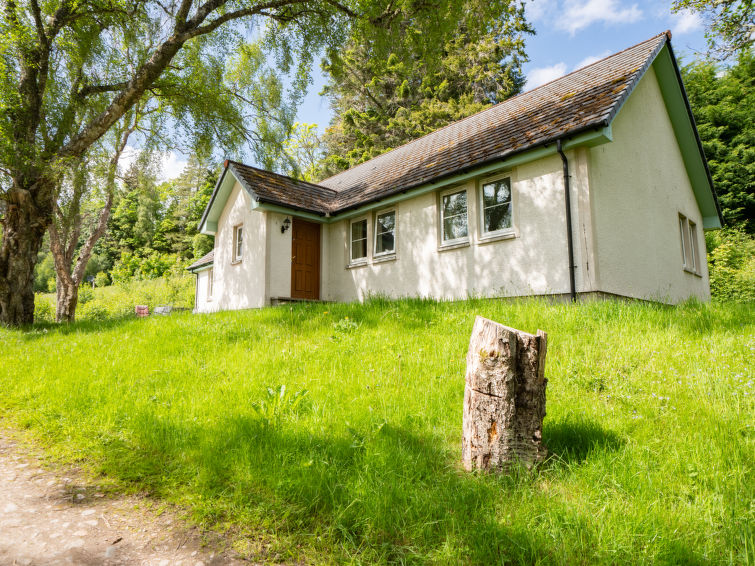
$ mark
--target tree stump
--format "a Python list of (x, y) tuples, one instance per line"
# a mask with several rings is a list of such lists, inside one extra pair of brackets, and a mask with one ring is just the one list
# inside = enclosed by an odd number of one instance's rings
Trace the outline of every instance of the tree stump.
[(463, 417), (462, 463), (465, 469), (505, 470), (516, 461), (530, 468), (544, 459), (547, 452), (541, 441), (542, 424), (545, 413), (545, 393), (547, 381), (544, 377), (547, 334), (539, 329), (536, 336), (516, 330), (478, 316), (475, 321), (468, 350)]

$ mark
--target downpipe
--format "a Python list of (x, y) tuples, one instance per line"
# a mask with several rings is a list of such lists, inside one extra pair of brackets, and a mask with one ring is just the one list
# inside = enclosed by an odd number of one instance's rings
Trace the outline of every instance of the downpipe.
[(561, 158), (563, 166), (564, 200), (565, 198), (567, 238), (570, 290), (570, 298), (572, 302), (576, 301), (575, 267), (574, 262), (574, 251), (570, 192), (570, 178), (568, 161), (562, 149), (562, 143), (560, 139), (556, 141), (556, 148)]

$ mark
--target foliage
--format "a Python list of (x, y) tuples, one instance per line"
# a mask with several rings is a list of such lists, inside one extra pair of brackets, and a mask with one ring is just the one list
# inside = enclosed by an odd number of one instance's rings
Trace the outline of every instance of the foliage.
[(110, 284), (111, 282), (109, 275), (106, 273), (101, 271), (96, 274), (94, 282), (96, 287), (104, 287)]
[[(454, 302), (372, 300), (364, 304), (309, 304), (207, 315), (181, 315), (36, 327), (23, 331), (0, 329), (0, 410), (7, 425), (27, 429), (57, 459), (108, 477), (116, 486), (186, 507), (198, 524), (228, 530), (252, 562), (396, 564), (741, 564), (753, 563), (755, 438), (754, 305), (688, 302), (677, 307), (624, 301), (571, 305), (534, 301), (477, 300)], [(552, 456), (538, 471), (507, 476), (463, 473), (459, 466), (465, 359), (470, 329), (477, 314), (532, 333), (540, 327), (548, 332), (548, 404), (542, 437)], [(271, 381), (293, 392), (306, 389), (309, 408), (267, 427), (249, 402), (268, 398)], [(360, 328), (330, 341), (335, 325), (349, 316)], [(94, 289), (96, 298), (119, 288)], [(133, 289), (157, 282), (132, 282)]]
[[(168, 305), (178, 308), (193, 309), (195, 278), (188, 274), (179, 274), (158, 279), (139, 281), (133, 281), (92, 289), (83, 285), (80, 289), (80, 308), (77, 314), (77, 320), (88, 321), (113, 321), (134, 315), (134, 307), (138, 304), (148, 305), (151, 313), (155, 306)], [(55, 296), (51, 294), (37, 294), (35, 302), (35, 316), (41, 322), (53, 322), (55, 317)]]
[(352, 42), (344, 49), (330, 52), (323, 66), (331, 79), (323, 92), (330, 97), (334, 115), (324, 138), (328, 154), (322, 174), (331, 174), (360, 163), (457, 120), (476, 113), (519, 92), (524, 83), (520, 65), (527, 60), (524, 51), (524, 35), (532, 31), (525, 20), (523, 3), (513, 0), (464, 0), (463, 14), (456, 22), (451, 34), (444, 41), (434, 41), (413, 28), (400, 29), (395, 35), (388, 57), (377, 57), (371, 44), (363, 42)]
[(735, 65), (723, 70), (710, 61), (698, 61), (682, 68), (686, 88), (726, 223), (731, 226), (742, 226), (749, 234), (755, 234), (755, 122), (752, 118), (755, 114), (755, 53), (749, 52), (740, 55)]
[(671, 11), (678, 12), (690, 10), (702, 14), (706, 21), (706, 35), (710, 50), (723, 58), (725, 58), (738, 51), (747, 51), (755, 41), (755, 3), (751, 0), (674, 0)]
[(710, 277), (711, 295), (717, 300), (728, 301), (751, 302), (755, 301), (755, 237), (735, 228), (706, 232), (706, 238), (708, 250), (708, 262)]
[(296, 122), (289, 137), (285, 140), (283, 145), (284, 151), (289, 161), (288, 175), (295, 178), (300, 178), (313, 183), (318, 180), (320, 162), (324, 153), (321, 140), (317, 130), (317, 124), (300, 123)]

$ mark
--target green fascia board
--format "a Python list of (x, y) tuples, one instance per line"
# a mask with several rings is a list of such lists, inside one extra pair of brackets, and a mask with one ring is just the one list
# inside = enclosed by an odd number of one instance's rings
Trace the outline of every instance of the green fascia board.
[(655, 59), (653, 65), (670, 120), (681, 152), (685, 167), (703, 218), (703, 227), (707, 229), (721, 228), (723, 222), (720, 209), (701, 144), (689, 106), (675, 59), (669, 45), (667, 43)]
[[(328, 218), (329, 223), (362, 215), (373, 210), (387, 207), (402, 201), (417, 197), (423, 194), (464, 182), (471, 179), (505, 170), (550, 156), (557, 154), (555, 141), (548, 144), (493, 163), (472, 169), (467, 172), (456, 175), (431, 183), (404, 192), (354, 209)], [(612, 134), (611, 127), (609, 126), (585, 132), (563, 141), (563, 148), (567, 150), (582, 146), (590, 147), (612, 141)]]
[[(327, 224), (355, 217), (376, 209), (384, 208), (426, 193), (464, 182), (471, 179), (505, 170), (557, 154), (555, 140), (542, 146), (484, 165), (476, 167), (462, 173), (445, 178), (438, 181), (422, 185), (398, 194), (331, 216), (324, 216), (279, 205), (259, 201), (254, 193), (242, 181), (238, 181), (250, 195), (252, 203), (251, 210), (268, 211), (298, 217), (319, 223)], [(237, 179), (231, 164), (226, 170), (217, 185), (200, 225), (200, 233), (211, 235), (216, 233), (218, 220)], [(563, 149), (568, 150), (580, 147), (591, 147), (613, 141), (611, 125), (604, 127), (599, 127), (577, 134), (562, 141)]]

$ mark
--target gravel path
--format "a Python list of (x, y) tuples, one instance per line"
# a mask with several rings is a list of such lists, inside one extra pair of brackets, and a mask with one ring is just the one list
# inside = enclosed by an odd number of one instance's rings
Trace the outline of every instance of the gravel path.
[[(202, 566), (243, 564), (226, 553), (214, 551), (197, 529), (189, 528), (171, 512), (157, 514), (146, 509), (145, 500), (137, 497), (108, 497), (98, 492), (97, 486), (83, 480), (73, 472), (67, 477), (58, 472), (43, 469), (38, 460), (0, 431), (0, 565), (97, 565)], [(215, 547), (222, 541), (214, 540)]]

